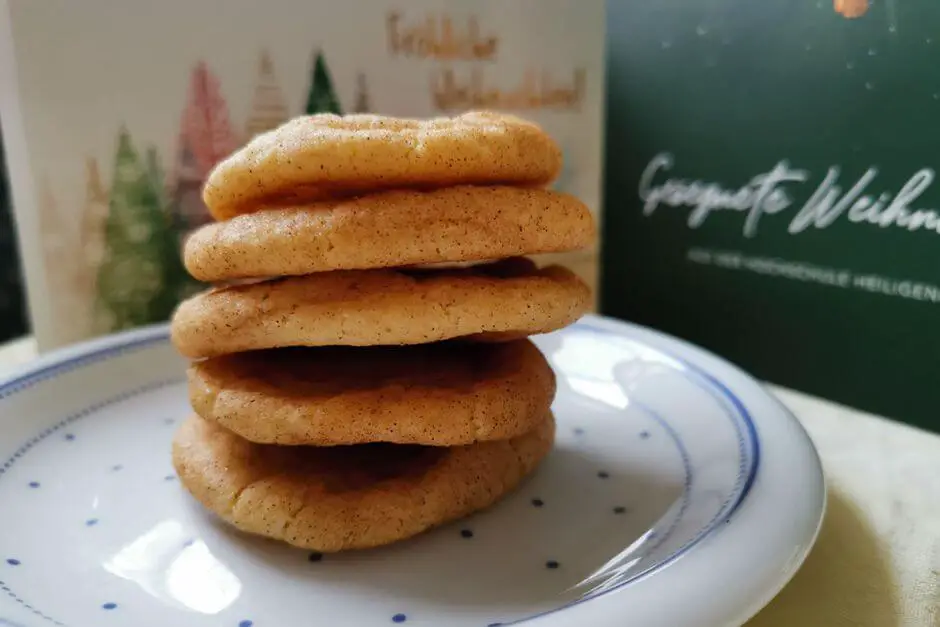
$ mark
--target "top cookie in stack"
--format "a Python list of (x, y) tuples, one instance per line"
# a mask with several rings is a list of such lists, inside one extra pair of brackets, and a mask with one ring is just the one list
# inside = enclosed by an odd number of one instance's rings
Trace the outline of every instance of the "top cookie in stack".
[(177, 350), (194, 361), (189, 370), (190, 399), (197, 416), (184, 423), (174, 439), (173, 461), (184, 486), (207, 507), (238, 528), (323, 552), (372, 546), (399, 540), (492, 504), (531, 473), (553, 443), (555, 378), (547, 360), (526, 336), (555, 330), (574, 322), (589, 307), (590, 289), (570, 271), (558, 266), (539, 268), (525, 255), (568, 251), (593, 244), (595, 226), (590, 210), (573, 196), (545, 189), (562, 167), (559, 147), (536, 125), (505, 114), (470, 113), (453, 118), (417, 121), (376, 116), (306, 115), (255, 139), (215, 167), (205, 187), (204, 200), (217, 220), (188, 237), (183, 262), (196, 279), (223, 284), (182, 302), (174, 315), (170, 332)]

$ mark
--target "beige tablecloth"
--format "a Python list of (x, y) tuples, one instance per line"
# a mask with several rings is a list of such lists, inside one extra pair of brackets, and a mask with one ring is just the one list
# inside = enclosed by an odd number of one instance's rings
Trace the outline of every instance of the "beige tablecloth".
[[(827, 516), (816, 546), (795, 578), (758, 616), (748, 623), (748, 627), (940, 627), (940, 437), (772, 385), (770, 389), (792, 410), (808, 430), (820, 453), (827, 475), (829, 494)], [(29, 338), (0, 347), (0, 376), (6, 375), (35, 356), (35, 345)]]
[(827, 515), (816, 546), (797, 575), (772, 603), (750, 623), (748, 627), (936, 627), (940, 626), (940, 436), (779, 388), (770, 388), (786, 403), (806, 427), (821, 455), (829, 486)]

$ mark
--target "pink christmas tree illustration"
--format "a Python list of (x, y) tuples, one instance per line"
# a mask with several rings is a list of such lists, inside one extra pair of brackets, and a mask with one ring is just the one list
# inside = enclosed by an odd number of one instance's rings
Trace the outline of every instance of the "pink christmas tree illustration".
[(172, 210), (174, 226), (180, 231), (181, 235), (212, 220), (198, 193), (192, 193), (200, 188), (214, 165), (234, 151), (239, 143), (231, 123), (227, 105), (222, 95), (219, 81), (209, 69), (205, 62), (200, 61), (195, 66), (191, 74), (187, 101), (181, 117), (176, 160), (173, 177)]
[(205, 63), (201, 61), (196, 64), (191, 76), (188, 101), (182, 117), (180, 135), (187, 138), (198, 168), (207, 175), (214, 165), (237, 148), (238, 141), (231, 124), (227, 105), (221, 93), (219, 81), (210, 71)]

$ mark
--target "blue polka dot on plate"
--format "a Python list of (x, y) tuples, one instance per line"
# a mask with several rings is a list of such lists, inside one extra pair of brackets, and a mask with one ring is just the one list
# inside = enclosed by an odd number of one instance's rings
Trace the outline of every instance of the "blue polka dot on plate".
[(32, 481), (28, 484), (30, 488), (38, 488), (40, 487), (40, 483), (35, 481)]
[(253, 625), (253, 621), (249, 620), (243, 620), (238, 623), (238, 627), (252, 627)]
[(6, 559), (6, 563), (12, 566), (17, 566), (21, 564), (21, 563), (18, 559), (12, 558)]
[(407, 619), (406, 615), (404, 614), (398, 613), (400, 614), (396, 614), (392, 617), (392, 621), (395, 623), (404, 623)]
[(101, 605), (102, 609), (107, 610), (112, 610), (117, 608), (117, 604), (112, 602), (108, 602)]

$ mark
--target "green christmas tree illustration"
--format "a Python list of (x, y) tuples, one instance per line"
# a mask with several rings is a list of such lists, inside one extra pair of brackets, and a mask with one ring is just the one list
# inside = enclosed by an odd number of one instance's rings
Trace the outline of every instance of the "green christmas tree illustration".
[(134, 148), (127, 130), (122, 128), (119, 136), (107, 217), (104, 229), (105, 254), (97, 273), (96, 326), (99, 331), (116, 331), (165, 320), (170, 316), (178, 300), (174, 277), (180, 272), (181, 262), (173, 233), (170, 227), (162, 185), (158, 182), (159, 164), (154, 152), (144, 163)]
[(168, 254), (163, 265), (163, 283), (166, 294), (165, 299), (176, 302), (181, 298), (181, 294), (188, 295), (194, 291), (193, 286), (204, 287), (201, 283), (196, 282), (186, 271), (182, 261), (182, 251), (181, 240), (173, 222), (174, 216), (171, 205), (171, 199), (167, 191), (166, 179), (157, 150), (151, 146), (146, 152), (146, 168), (148, 176), (157, 194), (158, 202), (165, 219), (163, 227), (168, 230), (165, 234), (168, 242), (164, 249)]
[(161, 206), (165, 207), (166, 200), (165, 187), (165, 178), (158, 152), (154, 146), (149, 146), (146, 151), (145, 156), (145, 170), (157, 194)]
[(342, 114), (338, 98), (335, 93), (322, 51), (318, 51), (315, 55), (311, 80), (305, 110), (307, 114), (326, 113)]

